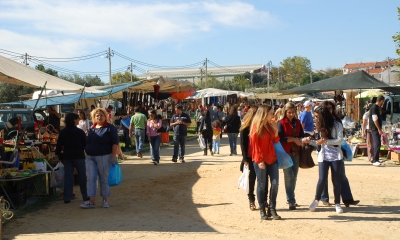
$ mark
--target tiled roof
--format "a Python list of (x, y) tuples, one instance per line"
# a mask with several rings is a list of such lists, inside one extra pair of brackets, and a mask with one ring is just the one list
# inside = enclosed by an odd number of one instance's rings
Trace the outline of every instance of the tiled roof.
[[(388, 65), (388, 61), (386, 60), (387, 61), (373, 62), (369, 62), (361, 63), (363, 62), (357, 63), (351, 63), (347, 64), (342, 68), (347, 69), (351, 69), (368, 68), (372, 68), (383, 67)], [(390, 60), (389, 63), (391, 66), (395, 65), (395, 60)]]

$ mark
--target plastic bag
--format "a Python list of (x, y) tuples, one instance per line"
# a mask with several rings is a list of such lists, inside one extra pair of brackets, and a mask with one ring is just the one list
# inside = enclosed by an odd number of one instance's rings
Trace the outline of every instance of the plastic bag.
[(382, 133), (381, 136), (381, 144), (384, 146), (388, 146), (389, 141), (387, 136), (386, 133)]
[(248, 165), (244, 165), (242, 174), (241, 175), (239, 178), (238, 183), (238, 188), (242, 188), (248, 195), (249, 191), (249, 173), (250, 171)]
[(198, 138), (198, 142), (201, 149), (205, 149), (206, 148), (205, 143), (204, 137), (203, 139), (200, 135)]
[(60, 161), (54, 168), (52, 172), (51, 182), (50, 186), (52, 187), (59, 188), (64, 188), (64, 166)]
[(119, 164), (115, 164), (115, 165), (110, 167), (108, 178), (108, 185), (111, 186), (118, 186), (122, 181), (122, 172)]
[(274, 147), (278, 161), (279, 168), (281, 169), (285, 169), (293, 166), (293, 162), (289, 154), (287, 154), (283, 148), (283, 147), (279, 141), (278, 143), (274, 143)]
[(345, 141), (344, 140), (341, 146), (342, 150), (346, 151), (347, 155), (347, 156), (342, 160), (347, 161), (351, 162), (353, 158), (353, 152), (351, 148), (347, 142)]

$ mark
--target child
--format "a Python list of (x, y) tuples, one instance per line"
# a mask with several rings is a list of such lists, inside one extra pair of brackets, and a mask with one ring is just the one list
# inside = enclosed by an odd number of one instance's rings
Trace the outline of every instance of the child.
[(222, 133), (221, 128), (221, 122), (219, 120), (215, 120), (213, 123), (213, 152), (219, 154), (220, 144), (220, 134)]

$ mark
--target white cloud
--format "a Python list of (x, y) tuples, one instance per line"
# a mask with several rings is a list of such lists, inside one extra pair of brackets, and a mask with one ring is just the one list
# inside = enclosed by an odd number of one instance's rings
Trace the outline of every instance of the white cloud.
[(51, 45), (55, 45), (61, 41), (56, 38), (63, 38), (74, 39), (71, 44), (78, 49), (90, 42), (103, 42), (107, 40), (129, 43), (145, 46), (161, 44), (167, 42), (174, 42), (180, 44), (208, 31), (216, 30), (223, 25), (233, 28), (259, 28), (267, 26), (276, 22), (275, 18), (265, 11), (258, 10), (252, 5), (240, 1), (232, 2), (226, 1), (222, 2), (208, 1), (172, 3), (165, 3), (148, 1), (144, 3), (134, 3), (123, 1), (104, 1), (96, 0), (84, 2), (79, 0), (60, 1), (30, 0), (28, 1), (1, 1), (0, 6), (2, 13), (0, 17), (0, 22), (10, 23), (6, 30), (35, 39), (45, 38)]

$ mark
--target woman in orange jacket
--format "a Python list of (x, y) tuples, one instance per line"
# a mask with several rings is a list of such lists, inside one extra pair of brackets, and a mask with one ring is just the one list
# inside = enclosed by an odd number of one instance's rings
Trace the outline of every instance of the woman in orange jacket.
[[(276, 220), (281, 218), (276, 212), (276, 199), (278, 191), (279, 179), (279, 172), (277, 159), (273, 144), (279, 142), (278, 129), (277, 122), (273, 119), (274, 115), (274, 109), (268, 105), (263, 105), (258, 108), (253, 120), (250, 135), (250, 146), (252, 159), (255, 171), (258, 179), (257, 194), (260, 210), (261, 219), (266, 220), (271, 216)], [(268, 185), (267, 176), (269, 176), (271, 184), (269, 200), (269, 207), (266, 201), (268, 193), (267, 189)], [(266, 212), (266, 207), (268, 207), (268, 211)]]

